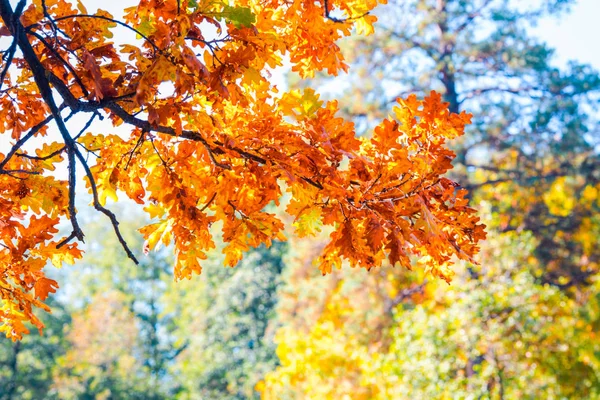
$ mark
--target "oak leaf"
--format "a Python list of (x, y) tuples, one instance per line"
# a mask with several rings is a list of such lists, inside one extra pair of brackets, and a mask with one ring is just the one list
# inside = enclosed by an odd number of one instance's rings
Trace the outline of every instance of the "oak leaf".
[[(58, 286), (42, 272), (47, 264), (71, 263), (82, 256), (78, 245), (84, 238), (75, 203), (82, 187), (78, 174), (83, 174), (93, 208), (110, 222), (119, 242), (131, 260), (162, 245), (174, 247), (174, 276), (181, 280), (202, 272), (202, 262), (216, 246), (214, 224), (221, 226), (226, 265), (235, 266), (249, 249), (287, 239), (282, 214), (266, 211), (285, 203), (300, 237), (328, 228), (332, 236), (318, 263), (323, 274), (345, 264), (368, 269), (383, 266), (385, 260), (411, 268), (411, 256), (422, 258), (424, 270), (448, 280), (454, 258), (472, 259), (485, 232), (464, 193), (443, 176), (452, 166), (453, 153), (446, 148), (446, 141), (462, 134), (470, 115), (451, 113), (435, 91), (421, 100), (413, 96), (399, 100), (393, 115), (381, 122), (370, 135), (358, 137), (353, 123), (340, 116), (338, 101), (322, 101), (317, 90), (308, 88), (281, 93), (270, 79), (270, 68), (281, 66), (285, 57), (302, 78), (313, 76), (321, 70), (333, 75), (348, 69), (337, 42), (355, 29), (369, 35), (375, 18), (371, 13), (380, 0), (231, 2), (183, 1), (143, 1), (125, 10), (121, 21), (102, 9), (88, 15), (88, 2), (37, 1), (27, 4), (20, 17), (9, 0), (0, 0), (0, 33), (16, 46), (15, 56), (2, 65), (5, 80), (0, 91), (0, 134), (11, 149), (0, 157), (0, 330), (13, 339), (22, 337), (24, 321), (43, 328), (34, 310), (49, 308), (43, 302)], [(144, 249), (131, 249), (107, 200), (134, 199), (156, 220), (141, 230), (145, 240)], [(110, 38), (125, 31), (140, 40), (116, 44)], [(61, 222), (70, 232), (58, 233)], [(119, 127), (118, 135), (104, 130)]]

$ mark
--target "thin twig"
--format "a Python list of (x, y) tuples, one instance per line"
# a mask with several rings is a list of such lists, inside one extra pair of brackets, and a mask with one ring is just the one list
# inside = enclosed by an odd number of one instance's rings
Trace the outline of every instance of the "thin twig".
[(1, 90), (7, 73), (9, 68), (12, 63), (17, 46), (17, 39), (13, 38), (11, 45), (8, 50), (8, 54), (6, 58), (6, 64), (2, 71), (0, 75), (0, 90)]
[(202, 212), (207, 209), (214, 200), (216, 197), (217, 193), (215, 191), (212, 196), (209, 200), (200, 210), (200, 212)]
[(134, 147), (129, 153), (129, 157), (123, 170), (127, 170), (135, 153), (138, 148), (142, 143), (144, 139), (146, 132), (142, 131)]
[(74, 238), (76, 238), (83, 242), (84, 234), (78, 223), (75, 204), (76, 196), (76, 170), (75, 153), (76, 147), (72, 145), (67, 145), (68, 165), (69, 176), (68, 177), (69, 190), (68, 217), (71, 222), (73, 230), (71, 234), (64, 240), (55, 247), (60, 248)]
[(148, 42), (153, 48), (157, 52), (161, 53), (161, 49), (150, 39), (145, 35), (135, 28), (121, 21), (115, 19), (100, 15), (82, 14), (76, 14), (59, 17), (52, 20), (55, 22), (57, 22), (68, 19), (82, 18), (99, 19), (111, 22), (126, 28), (134, 32)]
[(325, 17), (330, 20), (337, 23), (342, 23), (353, 20), (359, 19), (369, 15), (369, 12), (365, 12), (364, 14), (357, 16), (350, 16), (346, 18), (341, 19), (339, 18), (333, 17), (330, 15), (329, 6), (329, 2), (328, 0), (324, 0), (324, 3)]
[(65, 60), (57, 50), (52, 46), (40, 35), (36, 32), (32, 31), (27, 32), (34, 36), (44, 44), (46, 48), (47, 48), (53, 53), (56, 58), (61, 61), (61, 62), (73, 76), (76, 82), (81, 89), (85, 97), (89, 97), (89, 92), (74, 69), (67, 60)]
[(74, 151), (76, 157), (82, 165), (89, 182), (93, 198), (93, 204), (94, 208), (107, 216), (110, 220), (116, 235), (121, 245), (130, 259), (138, 266), (139, 262), (127, 244), (118, 227), (119, 223), (115, 214), (100, 204), (97, 187), (92, 172), (80, 151), (76, 147)]
[(0, 169), (0, 174), (4, 174), (9, 175), (16, 178), (21, 179), (13, 175), (15, 173), (20, 173), (32, 175), (40, 175), (40, 172), (27, 170), (20, 169), (12, 170), (8, 170)]
[(88, 130), (96, 116), (99, 116), (99, 113), (95, 112), (97, 113), (93, 113), (92, 117), (88, 120), (84, 126), (80, 131), (73, 139), (75, 141), (84, 134), (86, 130)]
[(16, 156), (33, 160), (38, 161), (43, 161), (48, 160), (58, 155), (63, 152), (66, 148), (66, 146), (64, 146), (59, 149), (45, 156), (33, 156), (28, 154), (22, 153), (16, 153)]
[(169, 165), (167, 163), (162, 157), (154, 142), (154, 138), (152, 136), (150, 139), (150, 142), (156, 154), (167, 171), (171, 172)]
[[(50, 115), (42, 121), (30, 129), (28, 133), (20, 139), (17, 142), (11, 149), (4, 159), (0, 163), (0, 169), (3, 169), (4, 167), (18, 150), (42, 128), (50, 122), (54, 117), (53, 115)], [(60, 108), (64, 108), (64, 103)]]

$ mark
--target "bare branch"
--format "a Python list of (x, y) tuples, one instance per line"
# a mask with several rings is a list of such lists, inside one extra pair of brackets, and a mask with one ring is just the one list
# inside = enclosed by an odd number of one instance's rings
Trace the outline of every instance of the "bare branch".
[(123, 170), (127, 170), (135, 153), (138, 148), (143, 143), (146, 132), (142, 131), (132, 150), (129, 152), (129, 156), (125, 166)]
[(73, 239), (76, 238), (76, 234), (75, 231), (72, 231), (69, 236), (68, 236), (59, 242), (56, 246), (57, 249), (61, 248)]
[(216, 197), (217, 193), (215, 192), (214, 192), (210, 199), (207, 202), (200, 210), (200, 212), (202, 212), (206, 210), (214, 200)]
[[(0, 81), (0, 90), (7, 71), (12, 62), (18, 43), (16, 36), (13, 36), (13, 41), (8, 51), (8, 56), (5, 69), (2, 71), (2, 75)], [(21, 16), (25, 6), (26, 2), (25, 0), (20, 0), (15, 9), (12, 18), (12, 24), (15, 24)], [(6, 26), (9, 27), (8, 21), (5, 21)]]
[[(4, 159), (0, 163), (0, 169), (3, 169), (4, 167), (9, 161), (16, 152), (30, 139), (42, 128), (50, 122), (54, 117), (52, 114), (30, 129), (30, 130), (26, 135), (19, 139), (15, 145), (11, 149)], [(64, 109), (64, 103), (60, 108), (60, 109)]]
[(15, 170), (10, 170), (0, 169), (0, 174), (4, 174), (9, 175), (15, 178), (20, 179), (22, 179), (13, 175), (16, 173), (21, 173), (31, 175), (39, 175), (40, 173), (36, 171), (25, 170), (21, 169)]
[(65, 151), (66, 147), (67, 146), (64, 146), (59, 149), (45, 156), (33, 156), (28, 154), (22, 153), (16, 153), (16, 156), (29, 159), (38, 161), (42, 161), (50, 159), (58, 155), (64, 151)]
[(96, 117), (100, 114), (96, 112), (95, 112), (89, 120), (88, 120), (84, 126), (80, 131), (73, 139), (74, 140), (76, 140), (85, 133), (86, 130), (88, 130), (92, 123), (95, 118)]
[(76, 196), (76, 166), (75, 155), (74, 153), (76, 148), (73, 144), (67, 146), (68, 164), (69, 176), (68, 180), (69, 184), (69, 203), (68, 208), (69, 218), (71, 222), (73, 229), (72, 236), (83, 242), (84, 235), (79, 225), (76, 214), (75, 202)]
[(453, 31), (458, 34), (460, 32), (470, 25), (475, 19), (481, 16), (483, 11), (492, 1), (493, 0), (486, 0), (477, 10), (473, 11), (467, 15), (465, 21)]
[(6, 58), (6, 63), (1, 73), (0, 74), (0, 90), (1, 90), (7, 73), (9, 68), (12, 63), (17, 46), (17, 39), (13, 37), (13, 40), (10, 47), (9, 46), (8, 52)]
[(423, 293), (424, 289), (428, 282), (426, 279), (423, 283), (414, 286), (400, 291), (394, 298), (388, 299), (385, 302), (385, 306), (384, 306), (386, 314), (390, 313), (394, 308), (408, 298), (412, 297), (413, 295)]
[(74, 148), (75, 155), (83, 167), (86, 175), (90, 184), (90, 187), (92, 191), (93, 201), (94, 208), (107, 216), (110, 220), (116, 235), (121, 245), (130, 259), (138, 266), (139, 262), (127, 244), (118, 227), (119, 223), (116, 215), (106, 208), (101, 205), (99, 200), (97, 188), (93, 175), (85, 159), (81, 153), (77, 148)]

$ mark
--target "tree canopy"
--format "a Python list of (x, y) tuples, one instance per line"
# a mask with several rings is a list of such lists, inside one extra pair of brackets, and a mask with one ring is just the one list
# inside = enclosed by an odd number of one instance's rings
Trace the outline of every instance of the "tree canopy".
[[(235, 266), (249, 249), (285, 239), (284, 223), (266, 207), (284, 203), (299, 236), (310, 235), (331, 225), (330, 241), (320, 257), (319, 267), (324, 275), (345, 261), (370, 270), (385, 261), (411, 268), (410, 255), (421, 256), (427, 272), (450, 281), (454, 258), (472, 260), (485, 233), (461, 186), (444, 176), (455, 156), (445, 141), (462, 135), (471, 115), (451, 112), (435, 91), (419, 101), (414, 95), (399, 99), (392, 115), (377, 125), (369, 138), (355, 136), (354, 124), (338, 116), (337, 101), (322, 102), (314, 90), (282, 92), (269, 80), (270, 70), (289, 58), (293, 70), (307, 78), (322, 70), (333, 75), (348, 68), (335, 41), (352, 33), (371, 34), (377, 0), (267, 1), (242, 0), (233, 2), (143, 0), (117, 18), (105, 11), (88, 12), (84, 1), (47, 0), (19, 1), (14, 7), (9, 0), (0, 0), (0, 35), (3, 46), (0, 85), (0, 134), (8, 146), (0, 155), (0, 330), (13, 339), (21, 338), (29, 321), (41, 330), (44, 325), (34, 313), (36, 308), (49, 309), (44, 302), (59, 286), (43, 272), (48, 262), (58, 267), (81, 257), (80, 243), (86, 237), (77, 219), (76, 198), (88, 189), (93, 207), (111, 221), (116, 236), (131, 260), (137, 263), (139, 250), (129, 247), (106, 200), (126, 196), (143, 206), (154, 222), (142, 228), (145, 254), (160, 245), (174, 245), (176, 279), (199, 273), (207, 251), (215, 247), (214, 235), (222, 235), (226, 265)], [(58, 228), (68, 224), (67, 234)]]

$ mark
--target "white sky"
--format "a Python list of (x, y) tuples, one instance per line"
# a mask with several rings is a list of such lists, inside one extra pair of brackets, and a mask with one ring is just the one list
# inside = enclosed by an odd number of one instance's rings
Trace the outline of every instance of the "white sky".
[(577, 60), (583, 63), (588, 63), (592, 65), (600, 71), (600, 0), (578, 0), (576, 4), (571, 8), (571, 13), (557, 18), (548, 18), (541, 22), (535, 31), (539, 37), (546, 41), (550, 46), (556, 49), (556, 63), (561, 66), (570, 60)]

